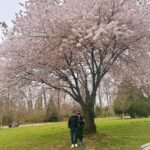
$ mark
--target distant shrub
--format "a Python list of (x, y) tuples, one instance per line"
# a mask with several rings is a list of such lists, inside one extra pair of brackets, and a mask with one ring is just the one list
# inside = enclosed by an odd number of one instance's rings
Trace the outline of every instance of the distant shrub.
[(46, 123), (47, 122), (55, 122), (60, 120), (60, 117), (55, 105), (53, 101), (54, 100), (50, 100), (47, 106), (45, 118)]
[(59, 121), (59, 115), (57, 114), (50, 114), (46, 119), (45, 121), (48, 122), (55, 122)]
[(119, 102), (117, 103), (116, 101), (113, 107), (115, 114), (120, 115), (123, 113), (122, 106), (121, 108)]
[(132, 102), (130, 106), (128, 107), (126, 111), (130, 116), (131, 118), (140, 117), (148, 117), (150, 114), (150, 104), (143, 101), (138, 100), (133, 102)]
[(150, 103), (148, 102), (146, 102), (142, 99), (133, 94), (130, 93), (126, 98), (126, 99), (123, 100), (118, 98), (114, 101), (113, 109), (115, 113), (116, 114), (122, 116), (125, 114), (125, 115), (129, 115), (131, 118), (140, 117), (148, 117), (150, 114)]
[(101, 117), (110, 117), (114, 116), (114, 113), (111, 111), (103, 111)]
[(30, 115), (29, 114), (25, 121), (27, 123), (39, 123), (44, 122), (45, 116), (45, 112), (43, 111), (36, 111), (38, 110), (31, 112)]
[(94, 113), (95, 111), (95, 117), (99, 117), (103, 115), (102, 114), (104, 110), (102, 107), (96, 106), (95, 109)]
[(111, 108), (106, 106), (101, 108), (102, 107), (96, 106), (95, 109), (94, 113), (95, 111), (95, 117), (109, 117), (114, 116), (114, 113)]
[(3, 125), (8, 125), (9, 123), (10, 121), (11, 123), (11, 119), (9, 115), (3, 115), (2, 120)]

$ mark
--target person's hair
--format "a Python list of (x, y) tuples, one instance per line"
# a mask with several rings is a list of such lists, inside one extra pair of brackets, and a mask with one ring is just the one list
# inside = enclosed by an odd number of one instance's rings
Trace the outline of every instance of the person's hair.
[(73, 109), (72, 114), (76, 114), (76, 111), (74, 110)]
[(76, 114), (81, 116), (81, 113), (79, 112)]

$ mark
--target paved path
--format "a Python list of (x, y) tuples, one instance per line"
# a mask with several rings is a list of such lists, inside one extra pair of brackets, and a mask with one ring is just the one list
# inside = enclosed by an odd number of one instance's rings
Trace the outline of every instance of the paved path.
[[(19, 127), (30, 126), (37, 126), (46, 125), (55, 124), (52, 122), (50, 123), (39, 123), (27, 124), (23, 124), (19, 125)], [(8, 126), (2, 126), (4, 127), (0, 127), (1, 128), (8, 128)], [(57, 121), (57, 123), (58, 123), (58, 122)]]

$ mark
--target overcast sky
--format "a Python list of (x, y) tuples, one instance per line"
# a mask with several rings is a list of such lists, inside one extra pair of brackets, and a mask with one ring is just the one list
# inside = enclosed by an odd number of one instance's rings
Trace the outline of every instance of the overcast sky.
[(0, 0), (0, 21), (6, 21), (7, 24), (11, 25), (11, 21), (14, 17), (15, 16), (15, 12), (18, 12), (21, 7), (19, 4), (19, 2), (25, 3), (23, 2), (26, 0)]
[[(26, 1), (24, 0), (0, 0), (0, 22), (1, 22), (5, 21), (8, 26), (11, 27), (12, 27), (11, 19), (12, 20), (13, 20), (15, 16), (15, 14), (17, 11), (18, 13), (21, 7), (19, 4), (19, 2), (25, 3), (24, 2)], [(0, 37), (1, 35), (1, 30), (0, 32)]]

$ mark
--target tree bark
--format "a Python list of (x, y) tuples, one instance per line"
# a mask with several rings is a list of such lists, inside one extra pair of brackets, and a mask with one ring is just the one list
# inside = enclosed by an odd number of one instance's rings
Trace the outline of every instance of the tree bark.
[(85, 134), (97, 133), (96, 132), (96, 126), (94, 118), (94, 109), (93, 108), (95, 107), (90, 108), (92, 107), (90, 105), (86, 105), (86, 107), (82, 107), (83, 113), (85, 120), (84, 130)]
[(47, 106), (47, 102), (46, 93), (43, 87), (43, 94), (44, 106), (45, 110)]

